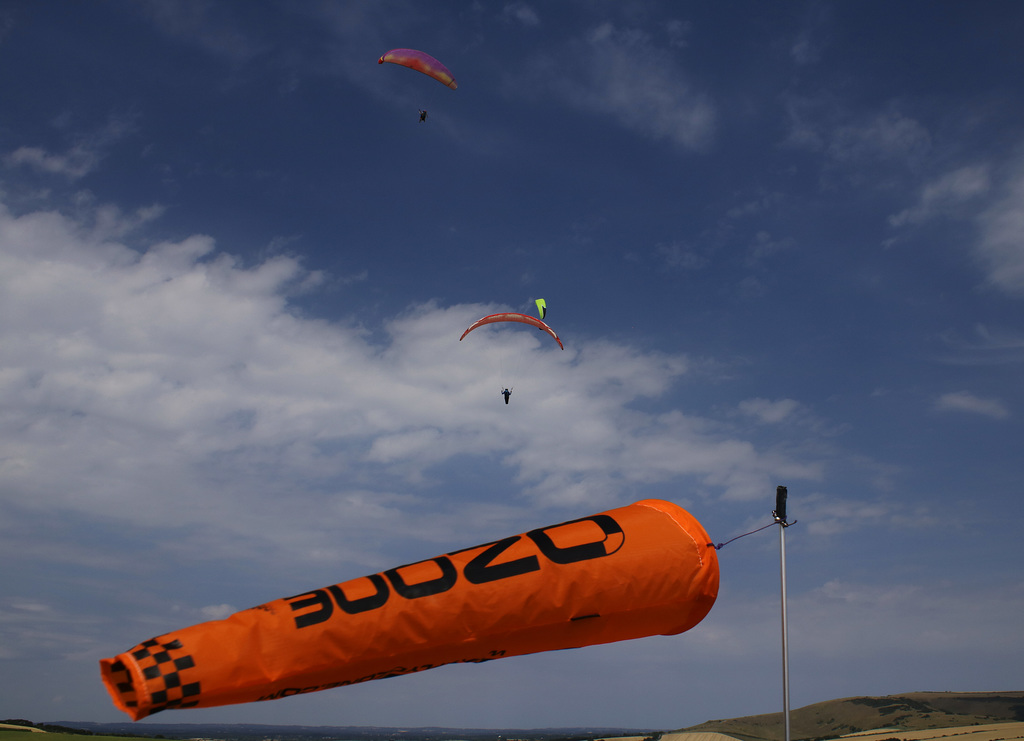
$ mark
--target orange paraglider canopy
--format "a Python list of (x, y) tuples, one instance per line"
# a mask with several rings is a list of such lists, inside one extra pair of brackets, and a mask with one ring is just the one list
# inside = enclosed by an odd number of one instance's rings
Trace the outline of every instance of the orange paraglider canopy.
[(492, 323), (505, 322), (516, 322), (531, 325), (547, 333), (556, 341), (560, 348), (564, 350), (564, 346), (559, 338), (549, 326), (539, 319), (525, 314), (510, 312), (498, 313), (486, 316), (478, 320), (469, 327), (465, 331), (460, 338), (460, 341), (465, 338), (468, 334), (479, 327)]

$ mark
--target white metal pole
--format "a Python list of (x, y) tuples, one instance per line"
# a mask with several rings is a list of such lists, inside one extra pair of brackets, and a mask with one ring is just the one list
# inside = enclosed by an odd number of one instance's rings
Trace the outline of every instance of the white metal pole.
[(779, 521), (780, 531), (781, 591), (781, 621), (783, 665), (783, 694), (785, 741), (791, 741), (790, 716), (789, 675), (788, 654), (787, 596), (786, 591), (786, 567), (785, 544), (785, 531), (787, 524), (784, 519)]

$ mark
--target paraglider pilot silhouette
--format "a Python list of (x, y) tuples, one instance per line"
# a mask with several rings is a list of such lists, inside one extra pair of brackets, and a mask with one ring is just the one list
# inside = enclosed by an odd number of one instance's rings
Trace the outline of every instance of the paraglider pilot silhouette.
[(423, 109), (419, 109), (419, 121), (424, 123), (428, 115), (427, 111)]
[(505, 400), (505, 404), (508, 405), (510, 396), (512, 392), (509, 388), (505, 388), (504, 390), (499, 393), (504, 396)]

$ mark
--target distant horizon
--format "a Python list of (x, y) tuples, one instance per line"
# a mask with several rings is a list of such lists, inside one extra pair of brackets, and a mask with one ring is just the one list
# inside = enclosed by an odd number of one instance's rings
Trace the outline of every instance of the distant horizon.
[[(709, 723), (723, 722), (783, 714), (781, 709), (775, 712), (731, 718), (710, 719), (690, 726), (670, 729), (644, 726), (630, 727), (581, 725), (530, 728), (523, 727), (398, 726), (386, 725), (364, 726), (329, 724), (318, 725), (300, 724), (237, 723), (207, 723), (152, 721), (153, 716), (142, 721), (89, 722), (85, 721), (47, 721), (42, 723), (57, 725), (72, 723), (88, 726), (133, 728), (142, 725), (151, 727), (172, 726), (245, 726), (344, 729), (419, 730), (462, 730), (488, 732), (511, 730), (517, 731), (606, 730), (668, 733)], [(968, 691), (946, 690), (917, 690), (906, 692), (897, 692), (881, 696), (873, 695), (851, 695), (818, 702), (799, 707), (791, 708), (791, 714), (821, 704), (837, 703), (861, 698), (880, 700), (918, 695), (993, 695), (998, 697), (1021, 695), (1024, 699), (1024, 690), (974, 690)], [(1010, 723), (1023, 721), (1005, 720), (996, 722)]]

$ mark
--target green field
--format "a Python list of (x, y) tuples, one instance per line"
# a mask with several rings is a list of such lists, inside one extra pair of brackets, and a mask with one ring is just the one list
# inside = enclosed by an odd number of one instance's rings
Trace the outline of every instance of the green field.
[[(132, 737), (54, 733), (42, 733), (34, 732), (28, 729), (22, 730), (3, 728), (0, 732), (0, 741), (132, 741)], [(154, 741), (150, 737), (144, 741)]]

